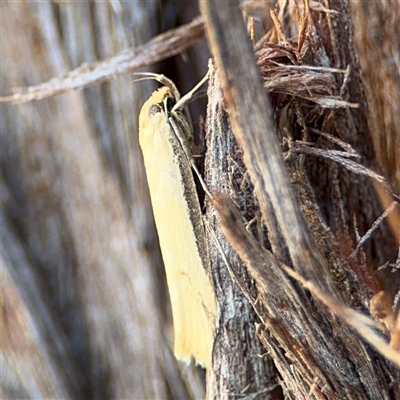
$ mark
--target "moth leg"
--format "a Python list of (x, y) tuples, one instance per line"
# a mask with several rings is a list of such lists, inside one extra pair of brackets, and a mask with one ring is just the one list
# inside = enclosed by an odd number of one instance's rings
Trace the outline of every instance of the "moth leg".
[(174, 112), (182, 108), (182, 106), (190, 100), (198, 89), (208, 80), (210, 72), (209, 68), (206, 74), (197, 85), (194, 86), (191, 90), (178, 100), (174, 107), (172, 108), (172, 112)]
[(195, 163), (193, 155), (190, 148), (186, 133), (182, 132), (187, 124), (182, 124), (182, 117), (177, 123), (177, 118), (179, 118), (175, 112), (168, 119), (169, 122), (173, 131), (177, 137), (185, 154), (193, 169), (198, 177), (200, 183), (206, 195), (212, 198), (212, 196), (205, 183)]
[[(180, 98), (176, 98), (176, 103), (172, 109), (170, 114), (178, 114), (182, 113), (186, 114), (187, 124), (191, 125), (191, 119), (187, 109), (186, 109), (185, 105), (194, 95), (203, 84), (209, 79), (210, 69), (208, 69), (206, 75), (202, 78), (200, 82), (195, 85), (190, 91)], [(192, 129), (191, 131), (190, 127), (186, 132), (186, 128), (184, 134), (188, 133), (187, 137), (191, 141), (191, 145), (192, 149), (194, 143)], [(178, 119), (181, 121), (181, 118)]]

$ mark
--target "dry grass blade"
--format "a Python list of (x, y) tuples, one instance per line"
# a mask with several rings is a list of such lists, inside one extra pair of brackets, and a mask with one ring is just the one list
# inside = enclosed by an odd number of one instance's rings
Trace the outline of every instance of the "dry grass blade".
[(336, 162), (353, 173), (367, 176), (381, 185), (386, 191), (389, 194), (398, 202), (400, 202), (400, 196), (393, 192), (393, 190), (387, 181), (384, 176), (380, 175), (368, 168), (354, 161), (349, 159), (349, 157), (354, 157), (355, 154), (341, 151), (329, 150), (316, 148), (307, 143), (299, 141), (295, 141), (291, 147), (291, 151), (299, 153), (323, 157)]
[(347, 107), (358, 108), (357, 104), (346, 101), (339, 96), (335, 96), (336, 82), (333, 74), (345, 74), (346, 70), (333, 68), (315, 67), (307, 65), (302, 65), (302, 61), (299, 57), (296, 50), (288, 46), (284, 46), (268, 43), (260, 50), (256, 54), (263, 79), (265, 88), (268, 92), (272, 92), (295, 96), (315, 102), (325, 108), (343, 108)]
[(178, 54), (182, 52), (196, 41), (204, 37), (204, 29), (202, 17), (199, 17), (189, 23), (168, 31), (157, 36), (145, 44), (134, 49), (126, 50), (115, 56), (107, 60), (86, 64), (86, 63), (71, 71), (65, 76), (53, 79), (40, 85), (34, 86), (13, 95), (0, 97), (0, 102), (7, 103), (18, 104), (25, 103), (50, 97), (73, 90), (79, 89), (124, 75), (137, 70), (141, 67), (161, 61)]
[(328, 295), (319, 289), (312, 283), (306, 280), (294, 271), (286, 266), (283, 265), (284, 270), (292, 277), (301, 283), (304, 287), (308, 289), (323, 303), (338, 316), (347, 322), (351, 326), (369, 343), (386, 358), (400, 367), (400, 352), (396, 350), (392, 347), (375, 332), (371, 327), (375, 325), (374, 321), (366, 317), (362, 314), (338, 302)]
[(349, 255), (349, 258), (355, 257), (360, 248), (364, 245), (367, 240), (372, 236), (373, 232), (377, 229), (379, 225), (390, 213), (394, 211), (396, 206), (398, 206), (399, 202), (393, 201), (390, 205), (382, 214), (373, 224), (371, 227), (363, 236), (358, 242), (356, 249)]

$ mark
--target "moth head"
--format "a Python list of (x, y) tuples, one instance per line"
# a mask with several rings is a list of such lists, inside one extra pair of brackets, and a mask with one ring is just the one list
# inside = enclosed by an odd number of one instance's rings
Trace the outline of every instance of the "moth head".
[(171, 92), (170, 88), (163, 86), (154, 92), (150, 97), (144, 104), (140, 113), (139, 120), (139, 125), (140, 129), (144, 128), (147, 122), (152, 119), (162, 115), (166, 116), (167, 114), (176, 102), (175, 98)]
[(163, 75), (147, 73), (145, 78), (138, 79), (138, 80), (147, 79), (154, 79), (165, 85), (154, 92), (153, 93), (143, 106), (139, 118), (139, 132), (144, 132), (144, 126), (152, 120), (154, 124), (158, 123), (162, 118), (162, 123), (167, 121), (163, 119), (172, 117), (176, 123), (183, 132), (186, 138), (191, 142), (193, 141), (193, 133), (190, 118), (185, 107), (181, 104), (177, 106), (181, 97), (174, 83)]
[(168, 88), (163, 87), (158, 90), (158, 91), (154, 93), (152, 97), (154, 102), (148, 109), (148, 116), (151, 117), (156, 114), (162, 112), (168, 115), (170, 114), (172, 110), (176, 103), (175, 99), (169, 90), (164, 90)]

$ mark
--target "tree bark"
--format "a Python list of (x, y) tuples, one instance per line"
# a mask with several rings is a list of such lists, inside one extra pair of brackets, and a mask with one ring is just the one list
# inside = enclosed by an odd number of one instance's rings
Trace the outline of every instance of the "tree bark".
[[(350, 322), (339, 309), (348, 305), (367, 315), (372, 294), (383, 288), (394, 308), (400, 281), (396, 269), (390, 279), (377, 276), (376, 269), (385, 263), (395, 264), (399, 244), (386, 221), (380, 224), (366, 246), (357, 246), (359, 241), (383, 211), (370, 176), (363, 176), (353, 170), (349, 171), (340, 160), (332, 161), (338, 144), (354, 151), (359, 165), (379, 171), (366, 118), (367, 105), (360, 79), (360, 72), (353, 46), (351, 17), (346, 1), (332, 1), (324, 10), (296, 7), (286, 14), (286, 24), (277, 17), (289, 10), (280, 10), (273, 14), (279, 39), (277, 44), (266, 43), (256, 54), (266, 87), (273, 92), (270, 97), (272, 108), (263, 99), (254, 57), (237, 5), (224, 2), (206, 1), (201, 3), (207, 35), (221, 85), (213, 78), (209, 89), (208, 128), (208, 170), (210, 186), (233, 199), (233, 203), (223, 196), (216, 197), (212, 203), (218, 214), (224, 235), (245, 264), (245, 268), (226, 250), (230, 275), (251, 303), (261, 321), (257, 333), (273, 359), (283, 380), (282, 386), (286, 398), (349, 399), (399, 398), (400, 392), (394, 382), (400, 379), (399, 370), (366, 344), (360, 336), (334, 314)], [(245, 375), (240, 348), (233, 354), (226, 348), (227, 357), (222, 350), (223, 344), (233, 339), (229, 329), (224, 329), (230, 320), (222, 312), (220, 333), (217, 337), (212, 381), (217, 383), (209, 393), (213, 399), (216, 393), (232, 392), (230, 366), (236, 365), (235, 373)], [(301, 71), (297, 76), (295, 68), (303, 65), (321, 67), (318, 77)], [(221, 279), (221, 256), (213, 252), (216, 280)], [(345, 107), (336, 104), (334, 109), (315, 106), (339, 100), (348, 102)], [(288, 277), (287, 273), (311, 289), (313, 296)], [(296, 29), (297, 43), (286, 38)], [(283, 150), (286, 167), (276, 160)], [(251, 236), (244, 227), (243, 221), (253, 226)], [(303, 154), (330, 156), (318, 160)], [(223, 239), (219, 238), (223, 249), (230, 248)], [(350, 75), (344, 74), (348, 64), (352, 67)], [(325, 70), (340, 75), (322, 75)], [(281, 140), (280, 149), (273, 142), (277, 139)], [(393, 358), (399, 360), (399, 352), (393, 352)], [(227, 297), (219, 294), (222, 305)], [(288, 172), (291, 184), (284, 178)], [(249, 319), (244, 311), (243, 321)], [(306, 146), (314, 148), (307, 153)], [(356, 258), (349, 255), (359, 252)], [(235, 344), (240, 334), (236, 332)], [(209, 218), (216, 218), (210, 211)]]

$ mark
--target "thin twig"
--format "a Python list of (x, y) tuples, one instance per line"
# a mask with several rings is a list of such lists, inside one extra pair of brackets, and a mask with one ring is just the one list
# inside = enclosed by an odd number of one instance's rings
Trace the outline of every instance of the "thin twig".
[(170, 30), (155, 37), (145, 44), (136, 48), (126, 50), (111, 58), (99, 62), (89, 63), (85, 63), (62, 77), (57, 77), (36, 86), (32, 86), (20, 92), (13, 95), (0, 97), (0, 102), (18, 104), (25, 103), (50, 97), (73, 90), (80, 89), (125, 75), (137, 70), (142, 67), (158, 62), (178, 54), (185, 50), (198, 40), (204, 37), (203, 17), (198, 17), (191, 22)]

